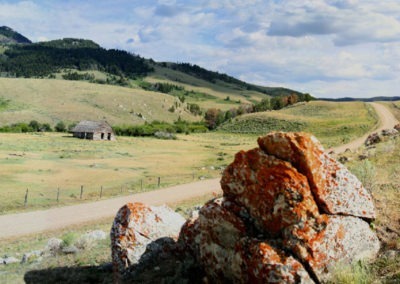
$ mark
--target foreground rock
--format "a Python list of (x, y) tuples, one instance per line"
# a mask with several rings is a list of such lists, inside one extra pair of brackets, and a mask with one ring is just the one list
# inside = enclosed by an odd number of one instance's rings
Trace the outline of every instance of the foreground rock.
[[(166, 237), (177, 239), (181, 227), (185, 221), (183, 217), (166, 207), (157, 207), (149, 206), (139, 203), (128, 203), (119, 210), (114, 220), (111, 231), (111, 241), (112, 253), (113, 269), (116, 279), (123, 277), (131, 270), (133, 266), (138, 264), (146, 250), (147, 246), (158, 239)], [(158, 244), (157, 248), (163, 249)], [(165, 243), (169, 243), (167, 240)]]
[[(277, 132), (258, 139), (259, 147), (248, 151), (242, 151), (236, 154), (234, 162), (225, 169), (221, 181), (224, 197), (208, 201), (193, 217), (186, 221), (180, 230), (178, 242), (174, 241), (179, 229), (177, 223), (173, 230), (171, 225), (167, 226), (169, 231), (157, 232), (162, 226), (165, 230), (164, 222), (171, 224), (168, 220), (177, 219), (171, 211), (154, 213), (152, 208), (139, 204), (129, 204), (120, 209), (111, 231), (114, 269), (119, 276), (128, 271), (138, 271), (145, 258), (148, 267), (157, 269), (156, 278), (166, 280), (159, 275), (160, 271), (173, 282), (183, 282), (181, 276), (191, 279), (196, 275), (197, 282), (220, 283), (316, 283), (328, 281), (335, 266), (376, 257), (380, 244), (375, 234), (370, 228), (369, 222), (375, 218), (375, 211), (371, 196), (358, 180), (341, 164), (329, 156), (315, 138), (305, 133), (283, 133)], [(151, 283), (151, 277), (133, 278), (128, 280), (140, 279), (140, 283)], [(145, 253), (140, 243), (149, 244)], [(167, 265), (172, 260), (174, 269)], [(159, 238), (170, 235), (174, 238)]]
[(323, 148), (315, 138), (303, 133), (272, 133), (258, 140), (259, 148), (236, 154), (234, 162), (226, 168), (221, 181), (224, 197), (207, 203), (200, 211), (199, 218), (189, 221), (183, 228), (180, 239), (186, 241), (188, 249), (201, 264), (210, 281), (218, 283), (230, 282), (245, 283), (302, 283), (323, 282), (329, 279), (331, 271), (340, 263), (349, 263), (362, 259), (372, 259), (378, 254), (379, 242), (375, 234), (370, 228), (368, 221), (375, 218), (375, 212), (371, 197), (356, 177), (343, 166), (325, 153)]

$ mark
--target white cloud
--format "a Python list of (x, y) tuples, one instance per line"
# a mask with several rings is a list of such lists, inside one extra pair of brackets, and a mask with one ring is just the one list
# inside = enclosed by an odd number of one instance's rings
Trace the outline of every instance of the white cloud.
[(247, 81), (265, 85), (271, 84), (295, 88), (319, 96), (375, 96), (381, 87), (380, 95), (398, 95), (393, 86), (400, 85), (400, 0), (377, 1), (373, 0), (306, 0), (302, 1), (226, 0), (217, 1), (211, 0), (150, 0), (80, 1), (76, 0), (62, 1), (36, 0), (15, 2), (10, 0), (0, 2), (0, 16), (4, 25), (8, 25), (34, 41), (70, 37), (89, 38), (108, 48), (121, 48), (159, 61), (190, 62), (214, 70), (231, 74)]

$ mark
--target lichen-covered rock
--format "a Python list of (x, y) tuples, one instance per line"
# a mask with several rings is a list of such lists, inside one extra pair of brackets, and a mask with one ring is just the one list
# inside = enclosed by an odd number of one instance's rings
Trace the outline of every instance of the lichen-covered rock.
[(358, 179), (352, 174), (341, 164), (326, 154), (322, 146), (314, 136), (304, 133), (290, 133), (278, 132), (269, 134), (264, 137), (258, 139), (258, 143), (261, 149), (267, 153), (292, 164), (298, 171), (306, 176), (311, 189), (320, 209), (325, 213), (330, 214), (335, 214), (350, 215), (364, 218), (375, 219), (375, 212), (371, 196)]
[(138, 263), (148, 244), (162, 237), (169, 237), (177, 239), (181, 227), (185, 221), (182, 216), (165, 206), (159, 207), (147, 206), (141, 203), (128, 203), (119, 210), (114, 220), (110, 235), (111, 241), (113, 268), (116, 280), (125, 274), (127, 268)]
[(308, 274), (300, 262), (291, 257), (286, 255), (281, 251), (258, 239), (249, 236), (258, 235), (249, 224), (249, 215), (244, 209), (232, 202), (224, 198), (219, 198), (209, 202), (201, 209), (199, 218), (200, 228), (200, 261), (210, 282), (215, 283), (313, 283)]
[(266, 232), (273, 236), (279, 235), (285, 227), (304, 221), (310, 217), (316, 217), (319, 215), (318, 208), (311, 193), (306, 177), (300, 173), (289, 163), (266, 154), (261, 150), (257, 148), (246, 152), (242, 151), (236, 154), (234, 162), (226, 169), (221, 180), (221, 185), (225, 195), (238, 204), (245, 207), (253, 218), (258, 229)]
[(338, 263), (351, 263), (361, 259), (366, 260), (373, 259), (378, 253), (380, 246), (379, 241), (376, 235), (370, 228), (369, 224), (362, 220), (351, 216), (335, 216), (323, 215), (317, 220), (310, 220), (305, 223), (299, 224), (285, 230), (285, 247), (289, 249), (304, 263), (308, 263), (309, 266), (320, 281), (325, 281), (329, 279), (329, 275)]

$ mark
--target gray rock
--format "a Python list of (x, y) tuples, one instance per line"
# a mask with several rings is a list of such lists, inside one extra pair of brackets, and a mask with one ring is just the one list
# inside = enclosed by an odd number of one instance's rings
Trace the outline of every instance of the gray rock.
[(110, 235), (111, 237), (111, 245), (113, 265), (116, 273), (115, 277), (119, 278), (125, 274), (128, 267), (137, 264), (146, 250), (147, 245), (160, 238), (167, 237), (177, 239), (180, 229), (185, 221), (184, 217), (165, 206), (156, 207), (152, 206), (147, 206), (141, 203), (128, 203), (119, 210), (114, 220)]
[(18, 263), (19, 261), (17, 258), (13, 257), (7, 257), (3, 259), (3, 264), (7, 265), (9, 264)]
[(55, 253), (61, 250), (61, 246), (63, 242), (61, 239), (56, 238), (52, 238), (50, 239), (49, 239), (45, 248), (45, 250), (46, 252)]
[(394, 136), (398, 134), (399, 133), (396, 129), (392, 128), (394, 129), (383, 129), (381, 133), (384, 136)]
[(72, 245), (71, 246), (63, 247), (61, 251), (63, 252), (61, 253), (68, 254), (76, 254), (80, 251), (79, 250), (76, 246)]

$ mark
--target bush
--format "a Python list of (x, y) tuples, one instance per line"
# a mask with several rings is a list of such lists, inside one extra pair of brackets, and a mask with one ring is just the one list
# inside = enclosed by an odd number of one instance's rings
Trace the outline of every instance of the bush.
[(76, 234), (72, 232), (67, 232), (69, 233), (64, 234), (61, 239), (62, 239), (62, 243), (61, 245), (62, 247), (66, 247), (70, 246), (74, 244), (76, 238)]
[(57, 123), (55, 127), (55, 130), (58, 132), (66, 132), (66, 125), (61, 121)]

